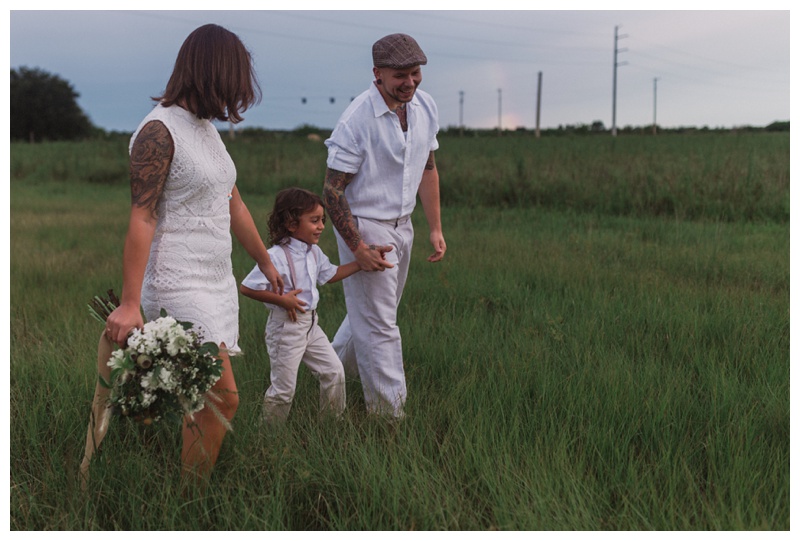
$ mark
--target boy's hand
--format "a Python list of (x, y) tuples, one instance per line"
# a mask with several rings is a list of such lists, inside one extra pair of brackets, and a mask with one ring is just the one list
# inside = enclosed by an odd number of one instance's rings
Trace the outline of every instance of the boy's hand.
[(305, 313), (306, 302), (298, 298), (297, 295), (303, 291), (301, 288), (284, 293), (281, 297), (283, 301), (283, 308), (285, 308), (292, 322), (297, 322), (297, 310), (301, 313)]

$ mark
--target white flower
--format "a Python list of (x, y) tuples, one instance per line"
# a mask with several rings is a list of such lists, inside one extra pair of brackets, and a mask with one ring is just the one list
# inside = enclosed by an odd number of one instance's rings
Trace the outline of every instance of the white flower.
[(141, 334), (136, 328), (128, 337), (127, 344), (128, 348), (135, 350), (139, 347), (138, 346), (141, 341)]
[(141, 387), (145, 389), (149, 389), (156, 390), (158, 387), (158, 379), (152, 371), (142, 376), (140, 383)]
[(177, 356), (178, 354), (186, 351), (186, 347), (190, 344), (190, 340), (181, 326), (180, 331), (171, 333), (167, 346), (167, 353), (172, 356)]
[(163, 342), (167, 342), (170, 331), (174, 327), (180, 327), (180, 326), (173, 317), (166, 316), (153, 321), (149, 322), (144, 325), (143, 332), (146, 336), (148, 335), (152, 336), (155, 340), (160, 340)]
[(125, 367), (123, 365), (125, 358), (125, 354), (124, 350), (117, 349), (113, 352), (107, 364), (112, 370)]
[(173, 390), (177, 386), (178, 382), (173, 376), (173, 372), (163, 366), (159, 373), (160, 387), (165, 390)]

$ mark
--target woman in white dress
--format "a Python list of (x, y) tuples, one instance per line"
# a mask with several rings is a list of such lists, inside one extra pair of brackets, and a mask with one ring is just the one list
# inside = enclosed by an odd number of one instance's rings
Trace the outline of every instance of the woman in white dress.
[[(182, 45), (166, 90), (132, 136), (130, 150), (131, 210), (123, 257), (123, 286), (120, 306), (107, 318), (106, 337), (122, 347), (132, 329), (143, 327), (140, 304), (147, 320), (158, 319), (161, 308), (177, 320), (192, 322), (204, 340), (219, 343), (224, 374), (211, 391), (221, 399), (217, 409), (230, 421), (238, 407), (238, 396), (229, 356), (238, 352), (238, 292), (231, 264), (231, 230), (277, 290), (283, 288), (281, 277), (274, 267), (251, 216), (235, 185), (236, 170), (212, 120), (240, 122), (242, 113), (261, 99), (249, 52), (236, 35), (217, 25), (205, 25), (192, 32)], [(208, 406), (183, 425), (182, 471), (191, 478), (207, 478), (216, 461), (227, 428)]]

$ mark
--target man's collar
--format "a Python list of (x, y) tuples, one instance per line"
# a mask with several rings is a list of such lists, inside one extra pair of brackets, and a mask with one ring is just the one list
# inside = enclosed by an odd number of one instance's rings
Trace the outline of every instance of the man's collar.
[[(369, 97), (373, 107), (375, 118), (379, 117), (387, 113), (391, 112), (383, 96), (374, 81), (370, 84)], [(417, 106), (419, 103), (416, 91), (410, 103)]]

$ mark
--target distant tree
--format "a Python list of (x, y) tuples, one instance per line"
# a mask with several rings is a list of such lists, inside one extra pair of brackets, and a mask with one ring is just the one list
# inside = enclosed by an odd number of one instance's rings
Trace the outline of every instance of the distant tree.
[(593, 132), (603, 132), (605, 131), (605, 127), (603, 122), (599, 120), (596, 120), (592, 122), (590, 130)]
[(92, 133), (93, 127), (89, 119), (79, 106), (76, 100), (79, 96), (70, 83), (56, 75), (50, 74), (37, 68), (20, 67), (19, 70), (11, 69), (10, 94), (10, 135), (12, 140), (27, 140), (31, 142), (47, 140), (67, 140), (84, 138)]
[(765, 127), (766, 131), (790, 131), (790, 121), (776, 121)]

